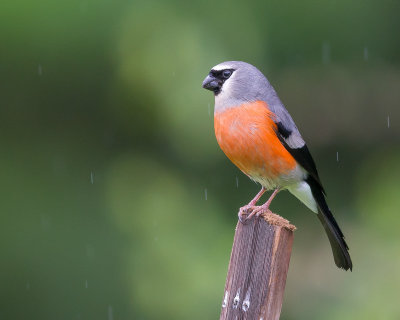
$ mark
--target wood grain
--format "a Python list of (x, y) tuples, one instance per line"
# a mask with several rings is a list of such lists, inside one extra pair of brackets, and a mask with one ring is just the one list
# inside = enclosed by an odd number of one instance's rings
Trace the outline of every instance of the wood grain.
[(274, 214), (268, 214), (263, 217), (251, 219), (244, 224), (238, 222), (236, 229), (225, 287), (220, 318), (226, 320), (246, 319), (251, 320), (275, 320), (279, 319), (282, 306), (285, 285), (288, 270), (295, 227), (286, 220)]

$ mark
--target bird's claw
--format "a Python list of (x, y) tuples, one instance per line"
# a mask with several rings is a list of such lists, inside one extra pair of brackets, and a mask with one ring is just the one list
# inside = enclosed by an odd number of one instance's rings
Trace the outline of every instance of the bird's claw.
[(270, 208), (263, 206), (257, 206), (247, 205), (242, 207), (239, 210), (238, 217), (240, 222), (244, 224), (247, 220), (251, 219), (254, 216), (258, 217), (263, 214), (273, 213), (268, 209)]
[(246, 220), (250, 219), (255, 207), (250, 205), (247, 205), (240, 208), (238, 214), (239, 221), (244, 224)]

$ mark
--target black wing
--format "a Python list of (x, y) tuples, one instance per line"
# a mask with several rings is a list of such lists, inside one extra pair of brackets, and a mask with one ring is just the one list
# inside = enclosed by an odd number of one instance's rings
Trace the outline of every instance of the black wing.
[(322, 190), (325, 195), (325, 191), (320, 180), (315, 163), (310, 153), (306, 144), (305, 143), (301, 146), (297, 147), (297, 148), (293, 146), (289, 146), (288, 141), (292, 134), (297, 134), (295, 133), (283, 125), (282, 122), (277, 122), (277, 135), (282, 144), (286, 149), (294, 158), (310, 175), (318, 184)]
[[(325, 198), (325, 192), (319, 178), (315, 163), (306, 145), (299, 135), (297, 128), (292, 131), (283, 126), (281, 122), (277, 122), (277, 136), (286, 149), (295, 159), (309, 174), (309, 175), (305, 181), (310, 186), (312, 194), (318, 206), (318, 213), (317, 215), (325, 230), (332, 248), (335, 264), (340, 268), (352, 270), (353, 265), (348, 251), (349, 249), (345, 241), (344, 236), (338, 225), (327, 204)], [(291, 137), (292, 134), (297, 135), (296, 137)]]

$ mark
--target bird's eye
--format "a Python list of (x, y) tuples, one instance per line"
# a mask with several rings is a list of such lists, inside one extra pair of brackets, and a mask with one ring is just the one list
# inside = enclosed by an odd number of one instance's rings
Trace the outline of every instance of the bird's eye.
[(224, 70), (222, 73), (223, 78), (226, 79), (227, 79), (231, 76), (232, 72), (231, 70)]

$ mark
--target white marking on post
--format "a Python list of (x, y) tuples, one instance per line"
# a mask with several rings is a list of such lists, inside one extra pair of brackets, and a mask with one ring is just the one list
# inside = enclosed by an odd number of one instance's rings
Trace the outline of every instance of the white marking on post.
[(233, 308), (236, 309), (237, 309), (238, 306), (240, 302), (240, 288), (239, 288), (233, 301)]
[(250, 306), (250, 296), (251, 290), (249, 289), (246, 294), (245, 298), (242, 305), (242, 310), (245, 312), (247, 312)]
[(224, 296), (223, 305), (222, 303), (222, 308), (225, 308), (227, 305), (229, 296), (229, 292), (227, 291), (226, 291)]

